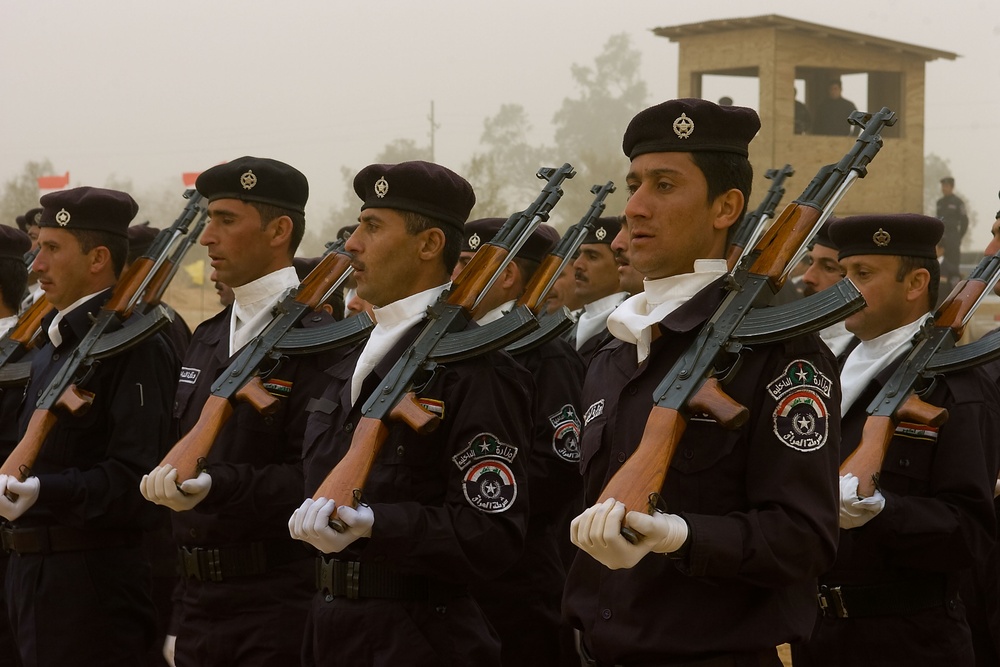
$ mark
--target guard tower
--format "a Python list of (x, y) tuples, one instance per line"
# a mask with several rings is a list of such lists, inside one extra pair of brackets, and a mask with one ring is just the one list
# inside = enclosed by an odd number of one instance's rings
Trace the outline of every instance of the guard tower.
[(755, 169), (751, 209), (769, 186), (763, 172), (790, 163), (797, 172), (789, 181), (783, 206), (800, 193), (822, 165), (838, 161), (850, 148), (855, 137), (816, 134), (796, 123), (796, 91), (802, 98), (809, 117), (816, 120), (826, 100), (831, 81), (850, 76), (856, 90), (866, 82), (867, 99), (853, 99), (860, 111), (876, 111), (886, 106), (897, 113), (898, 123), (882, 133), (884, 144), (865, 179), (853, 186), (836, 211), (837, 216), (882, 212), (923, 212), (925, 62), (940, 58), (955, 59), (955, 54), (773, 15), (719, 20), (653, 29), (654, 34), (679, 43), (679, 97), (702, 97), (706, 79), (711, 76), (744, 77), (758, 82), (761, 130), (750, 146), (750, 158)]

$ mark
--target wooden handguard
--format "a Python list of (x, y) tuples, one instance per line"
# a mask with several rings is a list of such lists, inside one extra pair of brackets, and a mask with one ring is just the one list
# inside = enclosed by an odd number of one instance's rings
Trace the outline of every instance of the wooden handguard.
[(52, 310), (53, 306), (43, 295), (26, 311), (22, 314), (14, 328), (9, 332), (8, 337), (26, 348), (30, 347), (40, 327), (42, 319)]
[(303, 280), (295, 298), (298, 302), (308, 305), (314, 310), (321, 306), (321, 301), (331, 288), (344, 273), (350, 265), (352, 256), (339, 252), (330, 252), (324, 256), (320, 262)]
[[(763, 249), (750, 268), (750, 273), (768, 276), (776, 289), (781, 287), (780, 277), (784, 272), (787, 264), (812, 231), (813, 227), (822, 212), (811, 207), (793, 203), (788, 205), (758, 243)], [(791, 219), (792, 230), (786, 233), (785, 227)], [(777, 243), (779, 234), (782, 236), (781, 243)]]
[(526, 306), (537, 315), (544, 305), (543, 297), (545, 288), (562, 263), (562, 258), (550, 254), (545, 257), (532, 276), (524, 291), (517, 301), (516, 306)]
[(947, 410), (933, 406), (921, 400), (916, 395), (910, 395), (897, 411), (895, 417), (881, 416), (869, 416), (865, 422), (860, 443), (841, 465), (840, 474), (852, 473), (859, 479), (858, 496), (869, 497), (873, 495), (877, 487), (878, 476), (883, 464), (885, 453), (899, 423), (908, 422), (938, 427), (948, 419)]
[(508, 253), (506, 249), (490, 244), (485, 244), (476, 253), (458, 277), (447, 299), (450, 304), (460, 306), (468, 312), (473, 312), (473, 318), (482, 313), (476, 313), (473, 309), (476, 301), (495, 272), (495, 268), (501, 264)]
[(227, 399), (215, 396), (209, 396), (194, 427), (179, 441), (174, 445), (161, 462), (160, 466), (169, 464), (178, 471), (176, 483), (179, 484), (186, 480), (195, 478), (201, 471), (201, 461), (207, 457), (217, 437), (232, 414), (234, 408)]
[(30, 474), (31, 469), (45, 440), (57, 421), (57, 414), (48, 410), (35, 410), (30, 419), (25, 434), (0, 468), (0, 473), (16, 478), (20, 481), (24, 481)]

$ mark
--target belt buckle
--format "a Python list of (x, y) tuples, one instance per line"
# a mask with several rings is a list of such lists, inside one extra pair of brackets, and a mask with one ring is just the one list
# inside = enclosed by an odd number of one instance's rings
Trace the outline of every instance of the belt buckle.
[(316, 558), (316, 567), (317, 587), (320, 592), (328, 595), (332, 595), (334, 590), (333, 577), (333, 561), (321, 556)]
[(345, 581), (346, 597), (353, 600), (359, 599), (359, 589), (360, 569), (361, 563), (356, 561), (347, 562)]
[(817, 596), (820, 608), (825, 615), (831, 615), (837, 618), (848, 618), (849, 616), (847, 608), (845, 604), (841, 586), (836, 586), (830, 587), (825, 585), (821, 585)]
[(180, 549), (180, 556), (182, 576), (194, 578), (200, 581), (203, 579), (201, 569), (198, 553), (201, 550), (197, 548), (191, 549), (183, 545)]

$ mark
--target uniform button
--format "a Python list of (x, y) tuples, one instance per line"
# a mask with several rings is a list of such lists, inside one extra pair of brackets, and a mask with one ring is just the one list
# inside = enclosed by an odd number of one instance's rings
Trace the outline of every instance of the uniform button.
[(606, 620), (610, 620), (612, 616), (612, 611), (609, 609), (604, 609), (601, 614), (603, 619)]
[(627, 455), (623, 452), (619, 452), (617, 456), (617, 459), (619, 463), (623, 463), (627, 460)]
[(637, 392), (637, 388), (634, 386), (630, 386), (628, 390), (629, 395), (634, 396)]
[(899, 463), (900, 467), (905, 468), (909, 467), (910, 465), (910, 460), (905, 458), (904, 459), (900, 459)]
[(54, 353), (52, 357), (53, 360), (56, 361), (60, 359), (60, 354), (58, 353)]
[(270, 426), (274, 425), (274, 420), (273, 416), (269, 415), (268, 415), (264, 417), (264, 421), (265, 425)]
[(405, 452), (405, 448), (403, 445), (399, 445), (396, 450), (396, 454), (399, 458), (403, 456)]
[(352, 432), (354, 427), (352, 422), (349, 422), (344, 425), (344, 431), (348, 433)]
[(683, 455), (685, 459), (692, 459), (694, 456), (694, 452), (691, 448), (687, 448), (683, 450)]

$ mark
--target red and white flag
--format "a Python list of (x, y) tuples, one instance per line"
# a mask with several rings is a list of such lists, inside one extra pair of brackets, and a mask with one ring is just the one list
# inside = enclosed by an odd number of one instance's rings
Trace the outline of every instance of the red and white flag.
[(182, 175), (183, 184), (188, 188), (192, 188), (195, 187), (195, 183), (197, 178), (201, 172), (183, 172)]
[(41, 176), (37, 178), (38, 186), (41, 194), (66, 188), (69, 184), (70, 175), (68, 171), (63, 175), (57, 175)]

